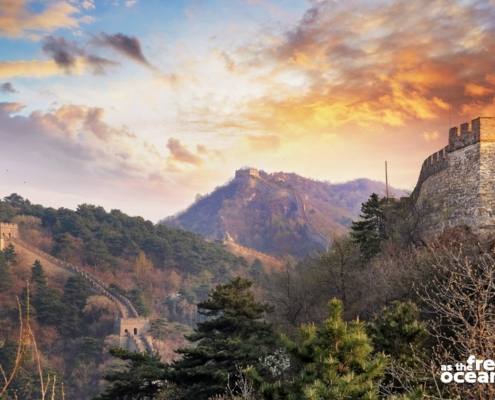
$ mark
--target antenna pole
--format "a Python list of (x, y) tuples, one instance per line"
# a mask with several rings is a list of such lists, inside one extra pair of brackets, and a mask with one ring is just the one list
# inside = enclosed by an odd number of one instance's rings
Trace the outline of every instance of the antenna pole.
[(385, 161), (385, 174), (386, 192), (386, 198), (388, 202), (389, 196), (388, 177), (388, 167), (386, 159)]

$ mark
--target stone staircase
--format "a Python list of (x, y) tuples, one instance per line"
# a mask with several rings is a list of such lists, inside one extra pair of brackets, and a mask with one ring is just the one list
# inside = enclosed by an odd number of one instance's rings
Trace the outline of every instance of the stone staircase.
[(131, 327), (135, 321), (139, 327), (139, 333), (137, 328), (129, 329), (119, 328), (120, 344), (124, 347), (131, 351), (154, 353), (154, 349), (151, 337), (146, 335), (146, 331), (143, 327), (149, 328), (149, 320), (145, 318), (141, 318), (130, 300), (126, 297), (108, 287), (105, 283), (95, 276), (89, 273), (80, 267), (71, 263), (61, 260), (29, 244), (17, 237), (8, 239), (16, 248), (32, 253), (41, 259), (40, 261), (46, 260), (55, 265), (74, 274), (78, 275), (88, 282), (91, 287), (95, 292), (108, 298), (116, 305), (119, 312), (119, 317), (117, 322), (120, 327)]

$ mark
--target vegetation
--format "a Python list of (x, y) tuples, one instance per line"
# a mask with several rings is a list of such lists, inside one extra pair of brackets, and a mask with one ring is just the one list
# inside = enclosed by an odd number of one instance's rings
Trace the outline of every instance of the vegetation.
[(367, 202), (363, 203), (362, 210), (360, 216), (360, 220), (352, 223), (351, 230), (351, 236), (353, 239), (359, 246), (362, 256), (365, 260), (369, 260), (380, 252), (383, 241), (387, 239), (386, 228), (386, 220), (383, 205), (386, 200), (384, 199), (380, 199), (374, 192), (370, 197)]
[[(491, 241), (482, 240), (463, 228), (447, 231), (435, 241), (427, 244), (410, 238), (417, 237), (415, 217), (403, 218), (405, 205), (373, 196), (363, 206), (361, 220), (353, 224), (351, 236), (336, 238), (330, 250), (276, 272), (256, 268), (256, 283), (238, 277), (209, 288), (203, 281), (215, 282), (216, 265), (196, 275), (196, 296), (204, 299), (198, 303), (199, 321), (187, 337), (189, 344), (178, 349), (179, 359), (167, 362), (154, 355), (129, 353), (119, 349), (110, 350), (114, 360), (106, 369), (107, 387), (97, 396), (100, 364), (106, 363), (103, 340), (112, 330), (111, 307), (99, 296), (92, 295), (84, 281), (70, 276), (57, 288), (53, 287), (43, 264), (36, 260), (30, 270), (31, 295), (25, 292), (21, 299), (27, 299), (34, 327), (50, 333), (54, 351), (62, 354), (63, 374), (43, 366), (43, 375), (36, 371), (36, 352), (21, 350), (24, 336), (16, 337), (11, 328), (0, 345), (0, 363), (5, 371), (15, 371), (3, 394), (5, 398), (38, 398), (51, 386), (60, 396), (62, 380), (66, 396), (77, 399), (93, 396), (99, 400), (113, 399), (286, 400), (382, 399), (397, 400), (469, 398), (492, 399), (495, 395), (492, 385), (444, 385), (439, 381), (440, 365), (465, 361), (472, 353), (481, 359), (493, 357), (495, 265)], [(152, 312), (151, 333), (157, 340), (170, 334), (167, 318), (153, 310), (146, 295), (155, 288), (151, 274), (158, 270), (154, 254), (136, 238), (136, 253), (124, 246), (121, 253), (111, 253), (120, 246), (99, 233), (114, 216), (110, 213), (99, 216), (92, 240), (99, 240), (109, 252), (107, 273), (132, 261), (135, 287), (114, 285), (114, 289), (131, 296), (142, 312)], [(70, 223), (82, 218), (78, 211), (57, 213), (54, 225), (44, 222), (43, 226), (57, 237), (57, 226), (66, 223), (62, 239), (51, 249), (61, 257), (86, 257), (84, 234), (68, 233)], [(0, 252), (0, 269), (4, 293), (13, 293), (18, 285), (17, 256), (13, 247)], [(26, 205), (24, 199), (12, 198), (0, 207), (0, 211), (18, 219), (21, 207), (32, 207), (31, 216), (40, 211), (36, 218), (47, 218), (44, 209)], [(165, 301), (170, 307), (195, 300), (191, 293), (179, 292)], [(12, 320), (16, 303), (10, 309), (0, 310), (1, 322)], [(85, 210), (84, 222), (95, 211)], [(36, 347), (49, 352), (45, 342)], [(21, 331), (27, 326), (22, 316)]]

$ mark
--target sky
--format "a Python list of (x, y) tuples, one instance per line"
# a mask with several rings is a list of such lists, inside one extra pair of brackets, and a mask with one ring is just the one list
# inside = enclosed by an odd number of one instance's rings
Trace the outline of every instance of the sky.
[(481, 116), (495, 116), (495, 0), (131, 0), (0, 0), (0, 198), (14, 192), (43, 205), (74, 208), (85, 202), (157, 220), (186, 208), (199, 195), (205, 195), (232, 178), (236, 169), (249, 166), (272, 172), (294, 172), (313, 179), (341, 182), (362, 177), (383, 181), (384, 161), (388, 159), (390, 184), (398, 188), (413, 189), (424, 157), (446, 145), (448, 128)]

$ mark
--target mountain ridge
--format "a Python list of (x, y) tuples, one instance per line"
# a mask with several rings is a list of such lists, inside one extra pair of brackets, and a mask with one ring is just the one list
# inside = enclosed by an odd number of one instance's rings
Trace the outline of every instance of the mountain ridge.
[[(168, 226), (177, 227), (197, 233), (211, 240), (229, 240), (263, 253), (279, 257), (290, 256), (303, 257), (326, 248), (333, 237), (345, 233), (353, 220), (357, 218), (362, 203), (374, 192), (381, 195), (385, 194), (385, 183), (362, 178), (347, 182), (335, 184), (303, 177), (294, 173), (279, 172), (269, 173), (253, 168), (244, 168), (236, 171), (234, 178), (207, 195), (201, 197), (185, 210), (161, 221)], [(391, 195), (396, 197), (405, 196), (408, 192), (398, 189), (390, 188)]]

